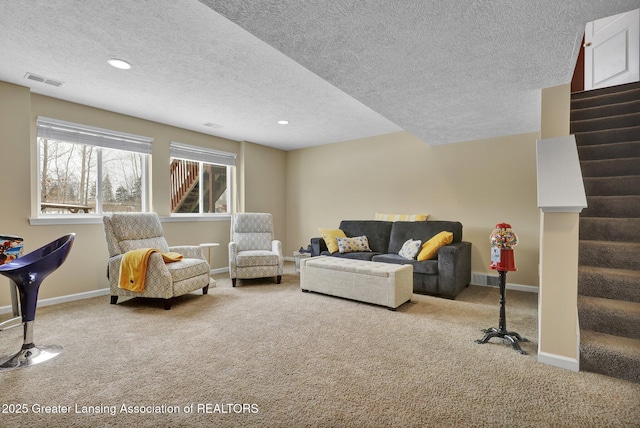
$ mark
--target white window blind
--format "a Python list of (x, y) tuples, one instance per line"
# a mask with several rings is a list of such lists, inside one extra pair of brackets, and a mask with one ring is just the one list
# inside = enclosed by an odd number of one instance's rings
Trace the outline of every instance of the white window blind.
[(231, 166), (235, 166), (236, 154), (234, 153), (225, 152), (173, 142), (170, 142), (170, 157), (214, 164)]
[(121, 150), (145, 154), (151, 154), (152, 150), (151, 142), (154, 140), (150, 137), (142, 136), (84, 125), (38, 116), (37, 119), (37, 125), (38, 137), (55, 140), (102, 147)]

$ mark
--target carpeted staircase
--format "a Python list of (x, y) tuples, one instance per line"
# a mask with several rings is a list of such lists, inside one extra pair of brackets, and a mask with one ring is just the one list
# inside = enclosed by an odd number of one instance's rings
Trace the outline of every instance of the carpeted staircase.
[(580, 369), (630, 381), (640, 383), (640, 82), (573, 94), (571, 100), (571, 133), (575, 134), (587, 198), (588, 207), (582, 211), (580, 218), (578, 305), (580, 328)]

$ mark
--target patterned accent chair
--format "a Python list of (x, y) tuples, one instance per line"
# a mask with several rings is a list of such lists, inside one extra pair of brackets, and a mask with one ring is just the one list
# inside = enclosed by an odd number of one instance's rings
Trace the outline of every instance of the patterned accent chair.
[(236, 287), (236, 278), (246, 279), (270, 277), (275, 276), (276, 282), (280, 285), (283, 268), (283, 261), (282, 248), (280, 240), (274, 240), (272, 215), (268, 213), (237, 213), (232, 215), (231, 224), (231, 233), (229, 245), (229, 271), (233, 287)]
[[(155, 298), (165, 299), (164, 308), (169, 311), (172, 302), (172, 298), (186, 294), (201, 288), (203, 293), (207, 295), (210, 278), (210, 267), (199, 246), (168, 246), (160, 221), (156, 213), (115, 213), (103, 218), (104, 228), (109, 254), (108, 268), (107, 273), (110, 283), (111, 304), (116, 304), (119, 296)], [(152, 253), (148, 261), (144, 291), (139, 293), (119, 288), (119, 270), (123, 255), (127, 251), (141, 248), (152, 248), (157, 249), (161, 252)], [(164, 263), (161, 253), (167, 252), (175, 252), (183, 255), (183, 259), (177, 262), (169, 263)]]

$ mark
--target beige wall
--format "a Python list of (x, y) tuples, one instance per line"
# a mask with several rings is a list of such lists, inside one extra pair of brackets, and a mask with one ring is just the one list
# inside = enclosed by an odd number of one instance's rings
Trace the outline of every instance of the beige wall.
[(570, 84), (543, 89), (541, 95), (541, 138), (543, 139), (570, 135)]
[[(236, 153), (241, 153), (241, 143), (59, 100), (30, 93), (28, 88), (0, 82), (0, 157), (3, 170), (3, 184), (0, 188), (0, 200), (3, 206), (0, 216), (0, 233), (19, 235), (25, 239), (25, 253), (30, 251), (66, 233), (73, 232), (77, 234), (73, 249), (65, 264), (45, 281), (40, 293), (40, 300), (107, 288), (106, 270), (107, 252), (102, 224), (85, 224), (29, 225), (29, 219), (36, 208), (37, 175), (36, 166), (36, 117), (40, 115), (62, 120), (153, 137), (153, 143), (151, 184), (153, 197), (152, 209), (162, 216), (169, 216), (169, 143), (173, 141)], [(249, 148), (239, 162), (244, 162), (257, 171), (247, 178), (238, 175), (237, 180), (252, 198), (249, 208), (256, 211), (271, 211), (279, 221), (278, 226), (284, 234), (286, 212), (284, 206), (284, 151), (248, 144)], [(164, 222), (163, 226), (169, 245), (194, 244), (202, 242), (218, 242), (222, 245), (211, 252), (213, 268), (227, 268), (228, 262), (229, 220), (217, 221), (194, 221)], [(0, 307), (10, 304), (6, 277), (0, 277)], [(275, 169), (263, 163), (264, 158), (275, 164)], [(267, 189), (271, 194), (255, 200), (254, 195), (263, 195)]]
[(268, 212), (273, 214), (274, 220), (274, 231), (275, 237), (284, 243), (287, 235), (286, 188), (286, 152), (260, 145), (243, 142), (243, 153), (245, 161), (244, 166), (245, 170), (244, 175), (245, 183), (244, 202), (245, 212)]
[[(541, 217), (541, 252), (539, 309), (539, 360), (577, 370), (579, 359), (578, 351), (579, 341), (578, 333), (577, 300), (579, 229), (579, 212), (544, 212)], [(566, 84), (542, 90), (542, 112), (541, 135), (543, 139), (569, 135), (570, 99), (570, 85)]]
[(552, 361), (559, 356), (566, 362), (571, 361), (569, 367), (577, 371), (579, 341), (578, 332), (577, 302), (578, 254), (579, 220), (579, 214), (572, 212), (543, 213), (541, 224), (541, 274), (539, 300), (538, 308), (539, 312), (538, 351), (539, 359), (544, 360), (551, 357)]
[(518, 235), (520, 242), (516, 249), (517, 272), (509, 273), (508, 283), (538, 286), (539, 232), (540, 220), (537, 206), (535, 148), (537, 133), (526, 134), (439, 146), (429, 146), (406, 132), (392, 134), (287, 152), (287, 217), (288, 229), (285, 251), (289, 253), (308, 244), (311, 237), (318, 236), (317, 228), (335, 228), (342, 219), (373, 219), (375, 212), (400, 213), (428, 213), (431, 219), (460, 221), (463, 225), (463, 239), (472, 242), (472, 271), (496, 275), (488, 268), (490, 257), (489, 236), (496, 223), (509, 222)]
[[(37, 95), (32, 95), (27, 88), (0, 82), (0, 111), (3, 115), (0, 134), (6, 177), (11, 177), (11, 186), (1, 186), (0, 200), (11, 200), (12, 204), (3, 212), (1, 232), (25, 236), (27, 250), (69, 231), (79, 233), (74, 250), (64, 269), (74, 272), (73, 281), (54, 281), (42, 290), (44, 298), (105, 288), (104, 265), (106, 250), (101, 225), (70, 225), (30, 226), (28, 222), (34, 200), (35, 120), (38, 115), (154, 137), (152, 173), (153, 209), (161, 215), (168, 215), (168, 171), (169, 141), (175, 141), (239, 153), (239, 165), (236, 192), (244, 201), (246, 211), (265, 211), (274, 213), (276, 236), (283, 241), (286, 256), (309, 243), (310, 238), (318, 235), (317, 227), (336, 227), (342, 219), (373, 218), (375, 212), (408, 213), (429, 213), (432, 219), (459, 220), (464, 226), (464, 239), (473, 243), (472, 268), (474, 272), (496, 274), (489, 269), (489, 235), (495, 223), (510, 222), (521, 239), (516, 251), (517, 272), (509, 273), (508, 282), (517, 284), (538, 285), (539, 233), (540, 221), (536, 201), (535, 141), (540, 135), (533, 133), (439, 146), (429, 146), (405, 132), (286, 152), (250, 143), (240, 143)], [(213, 268), (227, 267), (228, 221), (212, 222), (170, 222), (163, 224), (170, 244), (213, 241), (222, 243), (221, 248), (212, 250)], [(8, 296), (0, 294), (0, 306), (7, 304)]]
[[(542, 226), (554, 234), (556, 225), (560, 230), (544, 242), (544, 260), (565, 257), (555, 251), (555, 235), (562, 241), (563, 234), (576, 235), (575, 221), (542, 222), (536, 199), (535, 133), (439, 146), (429, 146), (405, 132), (286, 152), (246, 142), (240, 143), (33, 94), (27, 88), (0, 82), (0, 158), (3, 169), (3, 184), (0, 188), (0, 200), (3, 206), (0, 216), (0, 233), (23, 235), (27, 252), (68, 232), (76, 232), (77, 238), (68, 261), (46, 281), (41, 291), (41, 299), (105, 289), (108, 285), (105, 276), (107, 252), (101, 224), (67, 224), (30, 226), (29, 219), (36, 208), (36, 157), (35, 118), (39, 115), (153, 137), (152, 176), (153, 209), (163, 217), (169, 214), (168, 185), (169, 142), (174, 141), (238, 153), (238, 163), (235, 192), (243, 210), (273, 212), (276, 236), (283, 241), (286, 256), (309, 243), (310, 238), (318, 235), (317, 227), (337, 227), (341, 219), (372, 219), (375, 212), (402, 213), (429, 213), (432, 219), (459, 220), (464, 226), (464, 239), (473, 243), (472, 271), (494, 275), (488, 267), (490, 255), (489, 234), (497, 222), (510, 222), (519, 236), (520, 243), (516, 248), (517, 271), (509, 274), (508, 283), (537, 286)], [(229, 221), (220, 221), (194, 222), (167, 222), (163, 224), (168, 241), (173, 245), (213, 241), (222, 245), (212, 251), (212, 267), (226, 268)], [(576, 352), (563, 345), (576, 342), (555, 333), (557, 325), (566, 325), (569, 336), (576, 326), (560, 315), (568, 308), (559, 305), (541, 308), (541, 351), (572, 358)], [(543, 91), (541, 134), (546, 137), (568, 134), (568, 93), (564, 86)], [(552, 302), (573, 301), (574, 290), (557, 285), (546, 289)], [(0, 294), (0, 307), (10, 304), (8, 288)], [(0, 277), (0, 285), (8, 282)]]

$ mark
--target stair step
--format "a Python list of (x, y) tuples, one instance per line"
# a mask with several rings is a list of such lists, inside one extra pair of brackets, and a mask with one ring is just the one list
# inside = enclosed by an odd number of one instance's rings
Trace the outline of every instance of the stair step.
[(614, 298), (631, 302), (640, 303), (640, 271), (604, 268), (589, 266), (579, 266), (578, 271), (578, 294), (582, 296), (587, 296), (605, 298)]
[(578, 271), (578, 312), (580, 328), (580, 369), (640, 383), (640, 81), (634, 83), (571, 94), (571, 131), (575, 136), (580, 159), (588, 207), (580, 213), (579, 266)]
[(601, 177), (585, 177), (583, 180), (585, 191), (587, 196), (611, 196), (634, 195), (640, 195), (640, 175), (631, 175), (627, 176)]
[(572, 109), (570, 114), (571, 122), (590, 119), (611, 117), (620, 114), (624, 114), (634, 112), (640, 112), (640, 90), (638, 93), (638, 97), (633, 100), (614, 104), (609, 104), (596, 106), (592, 106), (580, 109)]
[(595, 217), (588, 217), (580, 216), (579, 239), (583, 240), (604, 241), (640, 242), (640, 218), (617, 218)]
[(586, 145), (618, 143), (623, 142), (638, 141), (640, 134), (640, 125), (636, 126), (632, 126), (623, 128), (608, 129), (585, 132), (574, 132), (576, 138), (576, 142), (578, 146)]
[(570, 127), (570, 132), (572, 133), (596, 131), (607, 130), (611, 129), (632, 127), (640, 124), (640, 112), (631, 112), (633, 113), (620, 114), (610, 117), (602, 117), (580, 120), (571, 120)]
[(640, 243), (634, 242), (591, 241), (585, 240), (579, 240), (579, 265), (584, 266), (592, 266), (619, 269), (640, 270)]
[(627, 158), (635, 158), (640, 157), (640, 140), (638, 141), (593, 145), (588, 145), (578, 146), (579, 159), (583, 161)]
[(581, 329), (593, 331), (617, 336), (640, 339), (640, 303), (606, 298), (587, 296), (578, 296), (578, 311), (580, 326)]
[(640, 86), (639, 82), (634, 82), (628, 84), (620, 85), (604, 88), (575, 93), (571, 94), (571, 109), (581, 109), (590, 106), (612, 104), (639, 99)]
[(622, 176), (633, 175), (640, 175), (640, 156), (638, 157), (629, 157), (621, 159), (609, 159), (587, 160), (581, 160), (580, 164), (583, 176), (586, 177)]
[(583, 209), (581, 216), (588, 217), (600, 217), (623, 218), (640, 218), (640, 196), (636, 195), (624, 195), (622, 196), (587, 196), (587, 208)]
[(581, 329), (580, 336), (580, 371), (587, 371), (621, 379), (632, 382), (640, 383), (640, 340), (620, 337), (605, 334)]

